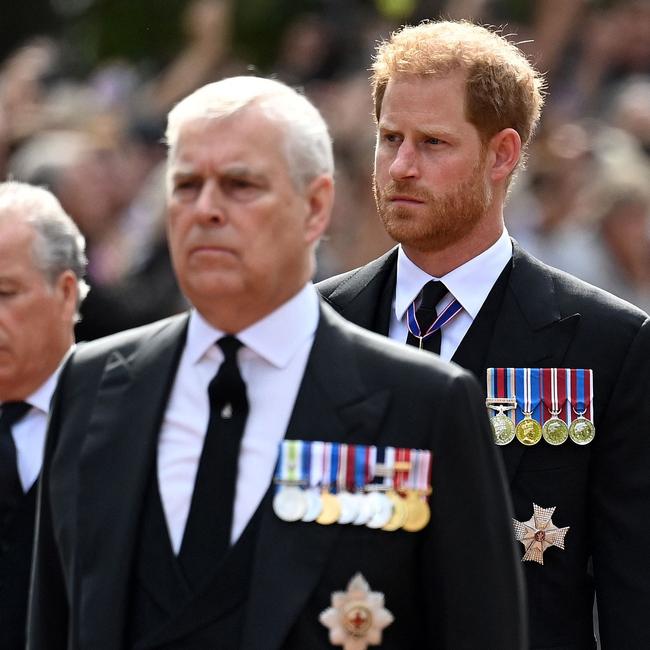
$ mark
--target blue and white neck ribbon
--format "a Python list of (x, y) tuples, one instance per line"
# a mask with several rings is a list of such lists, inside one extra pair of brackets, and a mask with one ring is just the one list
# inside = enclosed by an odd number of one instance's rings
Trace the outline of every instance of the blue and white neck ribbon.
[(410, 304), (407, 310), (407, 320), (408, 328), (411, 334), (422, 341), (424, 341), (450, 321), (463, 309), (462, 305), (454, 298), (451, 303), (444, 308), (427, 330), (426, 332), (422, 333), (421, 328), (416, 317), (415, 300)]

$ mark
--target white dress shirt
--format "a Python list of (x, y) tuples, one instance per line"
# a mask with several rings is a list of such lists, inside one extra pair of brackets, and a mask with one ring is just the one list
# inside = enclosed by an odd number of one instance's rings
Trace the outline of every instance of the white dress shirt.
[[(257, 508), (272, 479), (280, 442), (284, 437), (296, 399), (319, 320), (319, 300), (314, 286), (309, 282), (299, 293), (266, 317), (236, 335), (243, 345), (238, 352), (238, 363), (243, 380), (246, 384), (249, 409), (240, 450), (231, 536), (232, 544), (238, 539)], [(161, 499), (174, 552), (179, 552), (188, 516), (196, 477), (209, 417), (208, 385), (217, 372), (223, 360), (223, 353), (214, 343), (225, 334), (206, 322), (194, 309), (190, 316), (187, 338), (165, 413), (158, 445), (158, 476)]]
[(16, 449), (18, 474), (25, 494), (31, 488), (41, 471), (50, 404), (62, 366), (69, 352), (54, 373), (34, 392), (23, 400), (32, 406), (25, 416), (12, 426), (12, 435)]
[(441, 346), (440, 357), (449, 361), (456, 351), (501, 273), (512, 256), (512, 243), (505, 228), (498, 240), (489, 248), (477, 256), (440, 278), (430, 276), (411, 261), (400, 246), (398, 250), (396, 287), (389, 329), (389, 338), (405, 343), (408, 334), (407, 311), (409, 306), (417, 297), (426, 283), (432, 279), (442, 281), (449, 291), (436, 306), (437, 314), (455, 299), (462, 305), (463, 309), (441, 329)]

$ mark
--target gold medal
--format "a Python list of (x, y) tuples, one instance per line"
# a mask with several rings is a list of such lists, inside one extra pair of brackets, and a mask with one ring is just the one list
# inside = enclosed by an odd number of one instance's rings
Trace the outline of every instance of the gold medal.
[(554, 413), (551, 418), (545, 422), (542, 428), (542, 433), (544, 438), (547, 443), (555, 446), (563, 444), (567, 439), (569, 435), (569, 429), (565, 422)]
[(391, 490), (385, 495), (391, 500), (393, 506), (393, 513), (391, 519), (381, 528), (386, 531), (394, 531), (402, 527), (406, 519), (407, 511), (405, 500), (398, 495), (395, 491)]
[(498, 414), (490, 419), (495, 443), (500, 446), (509, 444), (515, 438), (515, 426), (511, 418), (509, 418), (501, 409)]
[(542, 428), (540, 424), (531, 417), (531, 413), (524, 413), (525, 418), (517, 424), (515, 431), (517, 439), (523, 444), (527, 446), (531, 446), (536, 444), (542, 439)]
[(586, 445), (593, 441), (595, 434), (595, 429), (594, 425), (591, 421), (580, 414), (571, 424), (568, 432), (573, 442), (579, 445)]
[(334, 494), (332, 494), (326, 490), (323, 490), (321, 494), (322, 510), (319, 516), (316, 518), (316, 522), (323, 525), (329, 525), (338, 521), (340, 514), (340, 505), (338, 500)]
[(409, 532), (417, 532), (423, 529), (428, 523), (430, 519), (430, 509), (426, 498), (422, 498), (421, 494), (414, 490), (410, 490), (407, 494), (406, 500), (407, 516), (402, 528)]

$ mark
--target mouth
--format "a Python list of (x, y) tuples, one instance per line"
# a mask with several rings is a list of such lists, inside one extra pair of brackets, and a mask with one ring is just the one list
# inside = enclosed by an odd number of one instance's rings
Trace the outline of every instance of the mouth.
[(235, 254), (233, 250), (229, 248), (223, 246), (215, 245), (202, 245), (191, 248), (190, 252), (190, 256), (199, 255), (207, 255), (211, 256), (218, 255), (233, 255)]
[(388, 197), (389, 203), (400, 203), (412, 205), (419, 205), (424, 203), (424, 201), (415, 197), (407, 195), (403, 195), (392, 195)]

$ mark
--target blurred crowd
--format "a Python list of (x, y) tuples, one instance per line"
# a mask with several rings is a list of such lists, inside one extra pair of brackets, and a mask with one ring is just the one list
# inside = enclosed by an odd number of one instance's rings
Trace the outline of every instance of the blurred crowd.
[[(485, 0), (322, 0), (295, 4), (295, 10), (283, 28), (271, 58), (253, 70), (301, 87), (320, 108), (331, 128), (337, 160), (337, 200), (330, 234), (319, 250), (319, 278), (363, 264), (393, 245), (376, 218), (372, 188), (373, 125), (368, 70), (375, 43), (400, 24), (440, 16), (471, 19), (499, 27), (516, 41), (547, 76), (547, 96), (542, 123), (529, 154), (528, 163), (512, 187), (506, 215), (509, 232), (537, 257), (650, 310), (650, 1), (545, 0), (537, 2)], [(238, 46), (234, 18), (237, 2), (230, 0), (195, 0), (186, 2), (181, 17), (184, 42), (171, 59), (157, 67), (123, 57), (98, 61), (89, 72), (79, 73), (70, 44), (45, 33), (28, 39), (0, 61), (0, 176), (45, 185), (54, 192), (88, 239), (90, 292), (77, 331), (78, 339), (87, 340), (171, 314), (185, 308), (171, 271), (165, 240), (163, 135), (166, 113), (177, 100), (208, 81), (252, 71), (246, 51)], [(273, 2), (259, 0), (260, 11), (273, 11)]]

